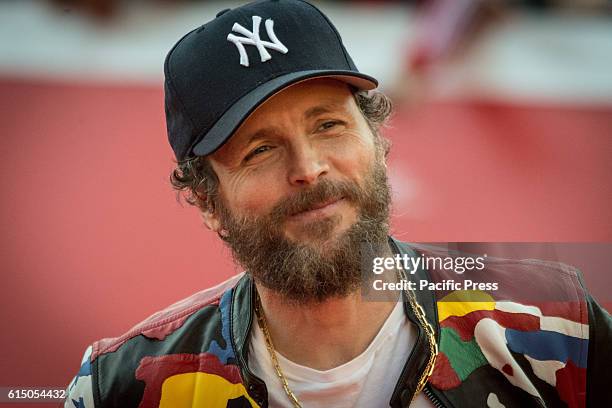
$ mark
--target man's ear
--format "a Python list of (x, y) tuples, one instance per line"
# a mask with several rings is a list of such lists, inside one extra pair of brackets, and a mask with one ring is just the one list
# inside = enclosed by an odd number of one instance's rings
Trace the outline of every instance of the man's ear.
[(200, 211), (200, 217), (202, 217), (202, 220), (208, 229), (217, 233), (217, 234), (222, 240), (226, 241), (229, 236), (229, 232), (225, 228), (224, 229), (218, 214), (212, 208), (204, 211)]
[(225, 239), (229, 234), (223, 227), (217, 212), (210, 208), (209, 209), (201, 211), (200, 215), (203, 221), (207, 228), (218, 234), (221, 239)]
[(388, 169), (388, 157), (390, 150), (390, 142), (378, 135), (374, 137), (378, 138), (375, 143), (376, 155), (376, 160), (381, 162), (385, 169)]
[(201, 211), (201, 217), (203, 221), (207, 228), (215, 232), (219, 232), (221, 229), (221, 223), (218, 214), (211, 208)]

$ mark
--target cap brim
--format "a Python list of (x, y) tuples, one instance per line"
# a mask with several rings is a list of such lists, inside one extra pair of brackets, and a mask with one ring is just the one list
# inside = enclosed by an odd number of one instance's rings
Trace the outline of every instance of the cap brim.
[(333, 70), (310, 70), (286, 74), (273, 79), (261, 85), (242, 97), (227, 110), (204, 136), (193, 148), (193, 153), (198, 156), (204, 156), (212, 153), (222, 146), (240, 126), (249, 115), (260, 105), (275, 94), (291, 85), (310, 79), (327, 77), (337, 79), (354, 86), (361, 90), (370, 90), (378, 87), (378, 81), (370, 76), (353, 71)]

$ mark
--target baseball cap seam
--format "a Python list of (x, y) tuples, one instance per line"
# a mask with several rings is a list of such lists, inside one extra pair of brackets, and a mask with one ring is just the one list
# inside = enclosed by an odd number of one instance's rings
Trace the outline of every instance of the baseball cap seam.
[(337, 39), (345, 61), (351, 70), (351, 64), (348, 59), (344, 44), (340, 35), (335, 27), (328, 18), (323, 12), (313, 5), (303, 0), (298, 0), (309, 6), (314, 10), (320, 15), (322, 16), (328, 25), (333, 31)]
[[(185, 116), (188, 120), (191, 125), (191, 130), (197, 132), (196, 126), (183, 101), (181, 96), (176, 88), (173, 83), (174, 77), (170, 66), (171, 64), (171, 60), (174, 56), (174, 52), (178, 46), (182, 43), (185, 38), (195, 31), (199, 29), (199, 27), (192, 30), (186, 34), (174, 45), (170, 51), (166, 60), (165, 69), (168, 78), (166, 82), (169, 88), (171, 88), (181, 109)], [(193, 148), (196, 143), (192, 143), (185, 153), (182, 158), (188, 157)]]
[[(194, 122), (184, 104), (180, 95), (174, 86), (171, 81), (168, 81), (168, 85), (173, 91), (176, 96), (177, 101), (180, 106), (182, 111), (189, 122), (191, 126), (192, 131), (197, 132), (196, 126)], [(183, 158), (189, 156), (190, 151), (193, 148), (194, 144), (192, 143), (183, 156)]]

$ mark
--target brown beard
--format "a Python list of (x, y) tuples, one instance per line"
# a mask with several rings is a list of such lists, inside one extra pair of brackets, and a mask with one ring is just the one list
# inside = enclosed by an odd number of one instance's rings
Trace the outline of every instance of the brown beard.
[[(234, 217), (220, 198), (216, 204), (222, 225), (228, 234), (223, 238), (231, 249), (234, 257), (254, 278), (257, 282), (281, 295), (287, 302), (298, 304), (323, 301), (333, 297), (342, 297), (359, 289), (362, 282), (362, 248), (382, 248), (387, 241), (390, 198), (390, 189), (383, 161), (377, 157), (362, 187), (352, 182), (337, 182), (322, 178), (314, 187), (303, 190), (277, 203), (267, 215), (259, 217)], [(330, 241), (334, 228), (341, 221), (338, 215), (307, 223), (302, 230), (316, 245), (291, 241), (285, 237), (282, 228), (286, 219), (293, 214), (310, 209), (317, 204), (342, 197), (358, 210), (358, 219), (348, 230), (340, 234), (335, 243)], [(368, 258), (376, 255), (368, 252)]]

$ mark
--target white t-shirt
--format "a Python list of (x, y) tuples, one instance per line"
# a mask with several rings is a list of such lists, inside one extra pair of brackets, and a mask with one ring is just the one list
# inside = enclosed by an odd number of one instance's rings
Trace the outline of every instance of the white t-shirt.
[[(388, 407), (394, 389), (406, 361), (416, 342), (416, 329), (404, 314), (402, 302), (398, 302), (374, 339), (364, 352), (347, 363), (329, 370), (321, 371), (297, 364), (277, 353), (277, 357), (282, 371), (288, 381), (290, 387), (304, 408), (327, 408), (360, 407), (367, 408)], [(255, 318), (249, 344), (249, 365), (254, 374), (265, 382), (268, 390), (269, 404), (270, 408), (285, 407), (293, 407), (275, 372), (265, 342), (262, 331)], [(429, 408), (433, 405), (422, 392), (412, 403), (410, 407)]]

